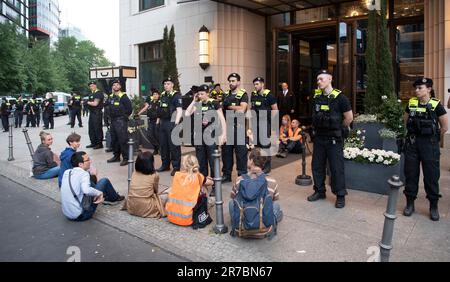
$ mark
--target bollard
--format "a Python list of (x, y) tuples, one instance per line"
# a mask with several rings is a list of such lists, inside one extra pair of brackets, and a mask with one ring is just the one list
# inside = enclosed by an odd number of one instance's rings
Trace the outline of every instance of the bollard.
[(134, 145), (135, 143), (133, 139), (129, 139), (128, 146), (129, 144), (128, 161), (128, 194), (129, 192), (131, 183), (132, 175), (134, 171)]
[(312, 177), (307, 175), (306, 174), (306, 149), (305, 142), (307, 142), (307, 139), (305, 134), (303, 130), (301, 133), (303, 142), (302, 143), (302, 175), (297, 176), (296, 180), (295, 181), (296, 185), (303, 186), (310, 186), (313, 184)]
[(28, 133), (28, 129), (24, 128), (22, 131), (24, 134), (27, 144), (31, 159), (30, 178), (33, 174), (32, 175), (33, 162), (34, 150)]
[(381, 262), (389, 262), (390, 252), (393, 248), (392, 243), (394, 228), (395, 219), (397, 218), (396, 214), (398, 197), (399, 191), (404, 185), (400, 180), (399, 176), (395, 175), (388, 182), (391, 188), (389, 194), (387, 209), (385, 214), (385, 220), (383, 232), (382, 240), (379, 244), (380, 248), (380, 256)]
[(9, 156), (8, 161), (13, 161), (15, 160), (13, 154), (13, 125), (10, 121), (9, 128)]
[(214, 228), (215, 234), (224, 234), (228, 232), (228, 227), (225, 225), (224, 220), (223, 206), (224, 204), (222, 194), (222, 178), (220, 172), (220, 164), (221, 154), (219, 150), (215, 150), (213, 155), (214, 159), (214, 177), (215, 186), (216, 206), (216, 225)]

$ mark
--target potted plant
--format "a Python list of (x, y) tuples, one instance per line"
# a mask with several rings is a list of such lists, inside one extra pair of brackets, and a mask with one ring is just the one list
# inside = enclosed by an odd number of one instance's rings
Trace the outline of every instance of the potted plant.
[(371, 149), (381, 149), (383, 142), (379, 135), (379, 131), (385, 127), (383, 123), (381, 123), (377, 115), (369, 115), (363, 114), (365, 115), (360, 115), (355, 118), (353, 128), (359, 130), (365, 131), (365, 147)]

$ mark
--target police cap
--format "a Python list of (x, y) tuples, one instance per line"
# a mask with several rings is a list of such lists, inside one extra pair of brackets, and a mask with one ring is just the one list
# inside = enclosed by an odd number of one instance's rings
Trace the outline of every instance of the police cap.
[(235, 78), (239, 81), (241, 80), (241, 76), (240, 75), (236, 73), (233, 73), (229, 75), (228, 78), (228, 82), (231, 78)]
[(111, 85), (113, 85), (117, 83), (121, 85), (121, 81), (118, 79), (113, 79), (111, 83)]
[(197, 90), (198, 92), (202, 91), (207, 92), (209, 92), (209, 86), (204, 84), (204, 85), (199, 86)]
[(317, 73), (317, 77), (323, 74), (324, 74), (328, 75), (333, 76), (328, 70), (324, 69), (322, 70), (321, 70)]
[(170, 82), (174, 83), (173, 79), (171, 78), (173, 77), (167, 77), (167, 78), (163, 80), (163, 84), (167, 82)]
[(97, 82), (95, 81), (90, 81), (88, 84), (88, 86), (95, 85), (97, 85)]
[(421, 85), (425, 85), (430, 88), (433, 87), (433, 80), (429, 78), (422, 77), (418, 79), (414, 82), (413, 87), (416, 87)]
[(264, 83), (265, 81), (262, 77), (258, 77), (254, 79), (253, 82), (253, 83), (260, 82)]
[(219, 87), (222, 85), (220, 84), (216, 84), (215, 83), (214, 88)]

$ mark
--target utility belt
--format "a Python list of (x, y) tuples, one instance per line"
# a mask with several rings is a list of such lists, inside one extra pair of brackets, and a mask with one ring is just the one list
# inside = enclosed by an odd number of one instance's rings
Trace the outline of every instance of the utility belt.
[(425, 136), (429, 137), (433, 136), (440, 135), (440, 131), (438, 127), (434, 121), (429, 119), (415, 119), (411, 121), (410, 121), (408, 130), (412, 131), (415, 135)]

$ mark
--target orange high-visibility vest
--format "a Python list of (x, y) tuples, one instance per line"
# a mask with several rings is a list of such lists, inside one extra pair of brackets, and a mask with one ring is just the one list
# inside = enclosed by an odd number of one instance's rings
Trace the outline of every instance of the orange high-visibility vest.
[(201, 188), (205, 177), (199, 173), (195, 176), (192, 182), (187, 181), (188, 174), (184, 172), (177, 172), (173, 179), (172, 189), (168, 197), (168, 201), (166, 205), (167, 217), (170, 223), (182, 226), (189, 226), (193, 224), (193, 210), (197, 203)]

